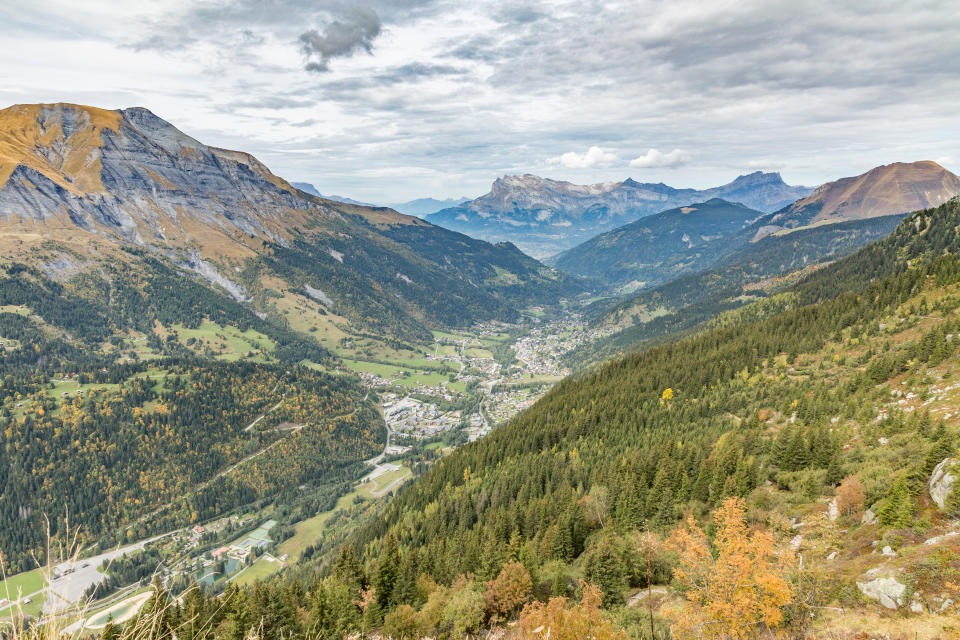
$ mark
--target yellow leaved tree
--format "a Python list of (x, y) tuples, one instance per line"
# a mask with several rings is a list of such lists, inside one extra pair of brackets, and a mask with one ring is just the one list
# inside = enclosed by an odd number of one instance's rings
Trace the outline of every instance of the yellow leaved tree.
[(671, 621), (671, 633), (674, 638), (746, 639), (755, 638), (780, 626), (784, 621), (784, 608), (791, 602), (792, 588), (785, 576), (791, 558), (776, 550), (772, 533), (765, 530), (749, 531), (746, 523), (744, 499), (728, 498), (714, 514), (717, 531), (712, 550), (708, 539), (691, 516), (679, 527), (666, 545), (678, 555), (679, 565), (674, 571), (674, 577), (685, 591), (687, 606), (666, 612)]

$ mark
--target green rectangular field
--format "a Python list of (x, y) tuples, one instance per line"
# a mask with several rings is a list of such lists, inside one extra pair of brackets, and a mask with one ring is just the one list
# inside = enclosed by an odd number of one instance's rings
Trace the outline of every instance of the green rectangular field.
[(419, 383), (428, 386), (436, 386), (448, 382), (448, 378), (447, 374), (432, 372), (434, 373), (420, 373), (398, 380), (397, 384), (410, 388), (416, 387)]
[(406, 368), (385, 364), (359, 360), (343, 359), (344, 365), (357, 372), (363, 372), (372, 373), (387, 378), (392, 377), (402, 370), (406, 370)]
[(252, 585), (258, 580), (262, 580), (278, 572), (283, 568), (280, 563), (271, 561), (262, 557), (257, 559), (254, 563), (238, 574), (236, 578), (230, 581), (238, 585)]
[(298, 559), (306, 547), (316, 542), (326, 527), (326, 523), (335, 512), (348, 506), (358, 494), (354, 491), (340, 497), (333, 509), (318, 514), (310, 518), (299, 522), (294, 525), (295, 535), (280, 544), (275, 552), (279, 555), (288, 555), (289, 561)]
[(7, 598), (11, 601), (17, 599), (18, 593), (23, 596), (28, 595), (43, 589), (46, 585), (46, 581), (40, 569), (39, 568), (34, 570), (9, 577), (0, 584), (0, 598)]

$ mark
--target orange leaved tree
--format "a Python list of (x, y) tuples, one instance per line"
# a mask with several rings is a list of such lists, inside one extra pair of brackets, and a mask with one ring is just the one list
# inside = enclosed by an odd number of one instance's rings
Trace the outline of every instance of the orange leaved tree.
[(772, 534), (767, 530), (749, 531), (746, 524), (744, 499), (728, 498), (714, 514), (717, 530), (712, 549), (705, 535), (691, 516), (679, 527), (666, 545), (678, 555), (679, 565), (674, 571), (674, 577), (684, 590), (689, 606), (667, 612), (670, 619), (672, 636), (676, 638), (749, 639), (780, 626), (784, 620), (784, 608), (791, 600), (791, 587), (785, 576), (788, 558), (777, 554)]
[(622, 629), (618, 629), (606, 616), (600, 607), (603, 595), (602, 591), (596, 587), (582, 581), (582, 597), (580, 603), (570, 603), (566, 597), (552, 597), (546, 605), (539, 601), (527, 605), (522, 611), (518, 625), (517, 640), (582, 640), (588, 638), (592, 640), (629, 640), (629, 636)]
[(511, 559), (506, 562), (495, 579), (487, 582), (485, 596), (488, 614), (497, 619), (505, 619), (518, 610), (528, 600), (532, 590), (532, 579), (526, 568), (520, 563)]

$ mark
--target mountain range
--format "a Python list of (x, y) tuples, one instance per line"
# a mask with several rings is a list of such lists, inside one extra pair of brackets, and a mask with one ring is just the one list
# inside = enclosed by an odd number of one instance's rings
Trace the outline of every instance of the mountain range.
[(544, 258), (572, 247), (596, 235), (657, 212), (717, 198), (739, 203), (762, 212), (772, 212), (809, 194), (811, 188), (787, 185), (778, 173), (755, 173), (741, 176), (726, 185), (703, 190), (674, 188), (662, 183), (639, 183), (631, 179), (620, 182), (580, 185), (529, 175), (505, 176), (496, 180), (489, 193), (462, 205), (446, 209), (428, 216), (430, 222), (489, 241), (511, 241), (532, 256)]
[[(685, 329), (726, 309), (741, 305), (757, 296), (771, 294), (816, 269), (890, 233), (910, 207), (932, 208), (960, 195), (960, 178), (932, 161), (882, 165), (858, 176), (825, 183), (809, 196), (774, 213), (749, 220), (735, 216), (727, 223), (741, 221), (741, 227), (711, 236), (693, 236), (686, 228), (688, 215), (681, 209), (663, 212), (594, 238), (560, 255), (552, 264), (568, 272), (597, 278), (614, 290), (639, 287), (648, 289), (634, 295), (597, 303), (591, 311), (597, 322), (618, 328), (618, 332), (572, 357), (584, 362), (605, 356), (671, 332)], [(689, 246), (677, 245), (677, 228), (685, 229)], [(729, 209), (701, 205), (708, 216)], [(714, 230), (724, 217), (712, 222), (700, 221), (702, 228)]]
[(82, 272), (102, 273), (96, 263), (104, 259), (142, 266), (144, 257), (162, 261), (176, 272), (191, 275), (260, 315), (291, 313), (292, 295), (360, 330), (410, 339), (429, 337), (428, 326), (454, 326), (486, 318), (513, 318), (519, 305), (547, 301), (568, 291), (572, 281), (521, 253), (511, 244), (492, 245), (388, 209), (360, 206), (320, 198), (293, 187), (249, 154), (206, 146), (142, 108), (112, 111), (66, 104), (19, 105), (0, 111), (0, 223), (4, 231), (0, 244), (8, 260), (43, 252), (45, 269), (59, 278)]
[[(829, 182), (816, 189), (814, 193), (771, 214), (767, 214), (718, 199), (662, 212), (599, 235), (549, 260), (551, 264), (571, 274), (599, 278), (607, 284), (618, 286), (650, 287), (701, 269), (771, 235), (781, 237), (812, 227), (825, 227), (842, 222), (849, 223), (888, 216), (902, 215), (912, 210), (940, 205), (960, 192), (960, 178), (934, 162), (921, 161), (912, 163), (899, 163), (877, 167), (859, 176)], [(845, 233), (858, 225), (848, 224), (843, 227)], [(823, 240), (829, 231), (816, 234)]]
[[(956, 382), (960, 369), (960, 179), (933, 162), (891, 165), (833, 182), (767, 212), (785, 186), (776, 174), (752, 174), (723, 187), (729, 196), (669, 206), (568, 248), (547, 267), (508, 242), (489, 243), (394, 210), (331, 200), (282, 179), (248, 153), (207, 146), (142, 108), (115, 111), (58, 103), (0, 110), (0, 514), (0, 546), (14, 586), (37, 585), (13, 598), (39, 615), (57, 612), (61, 575), (95, 572), (91, 623), (132, 638), (209, 637), (412, 637), (595, 638), (694, 637), (710, 626), (718, 637), (865, 638), (879, 628), (901, 631), (916, 621), (932, 638), (954, 630), (960, 568), (960, 417)], [(567, 213), (595, 198), (576, 220), (612, 219), (658, 188), (665, 203), (691, 195), (626, 181), (612, 185), (543, 187), (528, 212), (548, 200)], [(415, 361), (451, 384), (439, 396), (405, 384)], [(460, 418), (428, 434), (394, 430), (387, 413), (409, 425), (438, 413)], [(589, 365), (565, 379), (540, 365), (563, 354)], [(493, 398), (512, 397), (524, 410), (491, 428)], [(57, 565), (49, 542), (74, 538), (82, 559)], [(131, 626), (111, 616), (135, 605), (149, 601)], [(362, 353), (365, 380), (343, 368)], [(128, 554), (105, 563), (102, 555), (129, 543)], [(594, 301), (626, 286), (641, 286), (640, 292)], [(487, 434), (465, 443), (467, 420)], [(394, 363), (383, 361), (373, 342), (393, 350)], [(542, 397), (526, 391), (556, 382)], [(154, 575), (154, 594), (140, 589)]]
[[(115, 111), (70, 104), (18, 105), (0, 111), (0, 370), (6, 393), (1, 412), (0, 448), (6, 456), (0, 468), (0, 546), (16, 572), (30, 569), (31, 554), (43, 553), (41, 514), (51, 514), (52, 532), (66, 532), (61, 499), (69, 493), (71, 522), (84, 525), (84, 540), (106, 542), (128, 525), (139, 536), (195, 518), (211, 518), (244, 504), (290, 492), (313, 501), (334, 499), (365, 471), (362, 461), (382, 452), (388, 435), (376, 400), (343, 363), (361, 349), (414, 356), (433, 343), (433, 332), (491, 320), (518, 320), (521, 309), (579, 293), (582, 284), (528, 257), (509, 243), (492, 245), (389, 209), (326, 200), (295, 188), (247, 153), (207, 146), (142, 107)], [(69, 385), (74, 393), (52, 391), (54, 384)], [(78, 423), (60, 429), (68, 415)]]

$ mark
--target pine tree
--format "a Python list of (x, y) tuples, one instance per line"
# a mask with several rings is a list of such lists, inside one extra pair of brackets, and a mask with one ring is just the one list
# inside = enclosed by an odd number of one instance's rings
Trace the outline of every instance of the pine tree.
[(612, 539), (604, 535), (599, 541), (587, 550), (584, 567), (585, 577), (588, 582), (600, 588), (603, 592), (603, 600), (605, 607), (623, 603), (623, 593), (627, 587), (627, 571), (620, 551)]
[(878, 515), (882, 526), (898, 529), (911, 526), (913, 519), (914, 501), (908, 490), (907, 483), (903, 478), (899, 478), (892, 486), (885, 503), (879, 510)]
[(357, 591), (366, 586), (367, 582), (364, 571), (353, 545), (346, 545), (342, 549), (334, 565), (332, 574), (345, 584)]
[(372, 583), (375, 589), (378, 607), (381, 612), (387, 612), (393, 603), (393, 593), (400, 571), (400, 560), (399, 546), (395, 535), (391, 532), (385, 537), (382, 550), (377, 562)]

